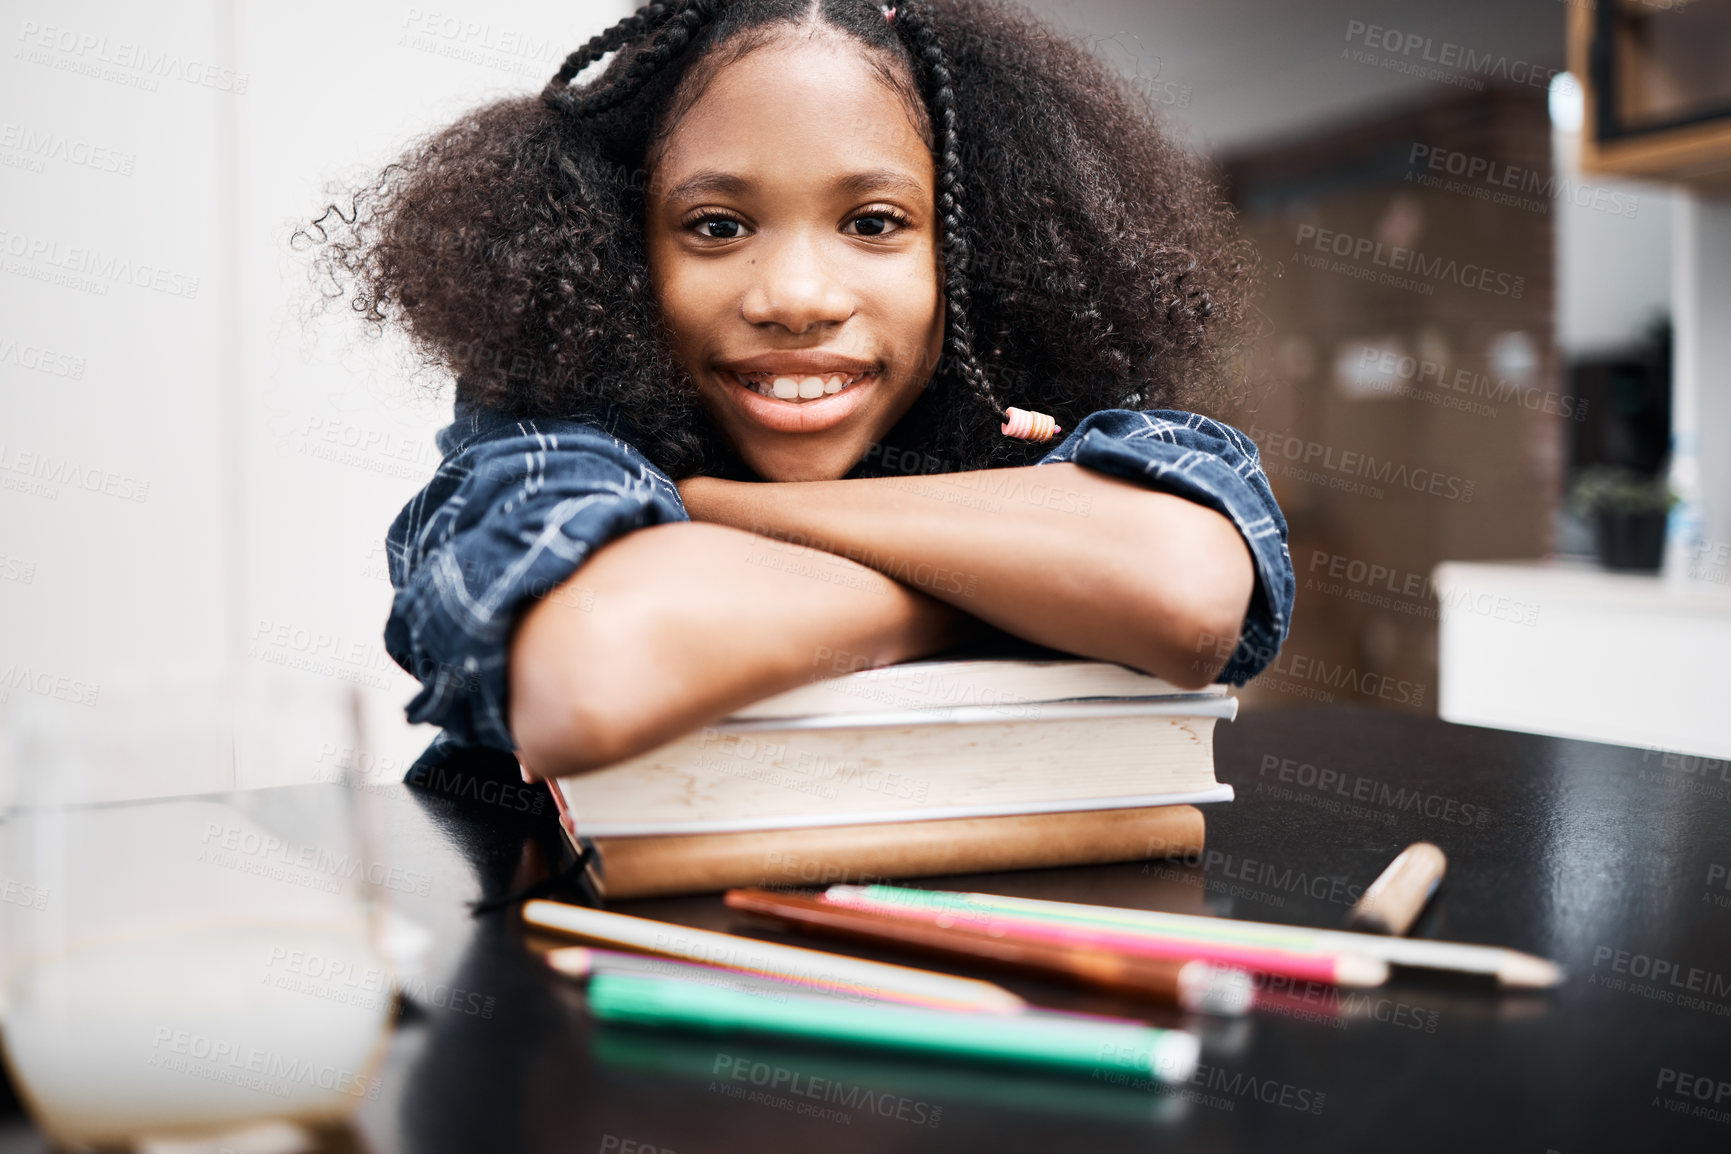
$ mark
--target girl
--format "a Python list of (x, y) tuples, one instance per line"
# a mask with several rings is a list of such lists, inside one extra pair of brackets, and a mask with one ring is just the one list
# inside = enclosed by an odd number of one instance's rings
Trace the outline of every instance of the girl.
[(416, 147), (343, 213), (315, 221), (320, 268), (374, 325), (395, 321), (458, 380), (455, 420), (437, 436), (445, 460), (388, 534), (394, 601), (384, 636), (390, 654), (423, 683), (408, 717), (444, 726), (440, 745), (511, 751), (530, 774), (578, 773), (647, 750), (745, 704), (814, 678), (927, 656), (994, 630), (1077, 655), (1126, 664), (1188, 687), (1247, 680), (1272, 658), (1286, 635), (1295, 585), (1282, 517), (1246, 436), (1183, 408), (1210, 400), (1242, 308), (1248, 266), (1213, 187), (1100, 62), (1023, 15), (985, 0), (682, 0), (650, 4), (572, 53), (542, 94), (484, 106)]

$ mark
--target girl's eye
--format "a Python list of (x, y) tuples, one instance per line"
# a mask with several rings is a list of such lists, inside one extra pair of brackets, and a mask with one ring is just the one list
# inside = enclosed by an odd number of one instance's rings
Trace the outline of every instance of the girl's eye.
[[(855, 234), (867, 237), (880, 237), (911, 225), (911, 219), (901, 212), (885, 208), (859, 214), (851, 218), (850, 223), (856, 227)], [(715, 212), (700, 215), (686, 226), (697, 231), (698, 235), (704, 239), (723, 240), (737, 239), (745, 235), (746, 224), (731, 215)]]
[(911, 222), (904, 214), (887, 209), (880, 209), (858, 215), (851, 222), (858, 226), (857, 235), (876, 237), (885, 235), (892, 227), (899, 228), (907, 227)]
[(708, 214), (700, 217), (687, 226), (699, 230), (699, 235), (707, 239), (736, 239), (743, 235), (744, 224), (736, 218), (720, 214)]

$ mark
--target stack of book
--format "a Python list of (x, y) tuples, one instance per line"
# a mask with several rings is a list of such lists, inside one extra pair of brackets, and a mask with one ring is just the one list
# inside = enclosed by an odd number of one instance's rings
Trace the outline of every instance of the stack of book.
[(605, 894), (617, 898), (715, 891), (737, 886), (800, 886), (1192, 855), (1202, 850), (1206, 826), (1198, 804), (1232, 799), (1232, 790), (1215, 779), (1212, 743), (1215, 721), (1234, 718), (1238, 702), (1221, 685), (1190, 692), (1122, 665), (1074, 658), (989, 658), (916, 661), (828, 678), (770, 697), (641, 756), (551, 783), (573, 842), (597, 850)]

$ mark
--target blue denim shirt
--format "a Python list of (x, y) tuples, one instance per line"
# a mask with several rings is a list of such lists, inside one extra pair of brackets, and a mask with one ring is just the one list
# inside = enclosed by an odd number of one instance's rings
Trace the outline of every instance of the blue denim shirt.
[[(507, 649), (513, 622), (531, 600), (551, 593), (604, 544), (636, 529), (689, 519), (675, 483), (627, 441), (630, 425), (612, 404), (569, 418), (522, 419), (458, 401), (453, 422), (436, 435), (443, 459), (431, 481), (398, 515), (387, 536), (389, 567), (395, 595), (384, 633), (385, 648), (423, 687), (407, 706), (408, 719), (442, 726), (446, 741), (507, 751), (515, 748), (507, 724)], [(1070, 462), (1201, 503), (1232, 519), (1251, 549), (1257, 582), (1239, 643), (1218, 680), (1240, 686), (1273, 659), (1288, 632), (1296, 584), (1287, 544), (1287, 529), (1251, 440), (1237, 429), (1190, 412), (1107, 409), (1089, 415), (1037, 464)]]

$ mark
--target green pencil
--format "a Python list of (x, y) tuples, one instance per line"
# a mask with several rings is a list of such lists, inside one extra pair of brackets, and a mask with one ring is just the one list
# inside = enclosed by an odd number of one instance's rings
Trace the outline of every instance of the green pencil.
[(1010, 1015), (955, 1012), (885, 1004), (863, 1005), (792, 993), (777, 1001), (726, 989), (668, 978), (600, 972), (588, 981), (588, 1005), (593, 1014), (604, 1021), (720, 1032), (757, 1033), (999, 1062), (1055, 1067), (1083, 1073), (1116, 1073), (1180, 1083), (1190, 1077), (1197, 1065), (1200, 1043), (1194, 1034), (1124, 1021), (1032, 1012)]

